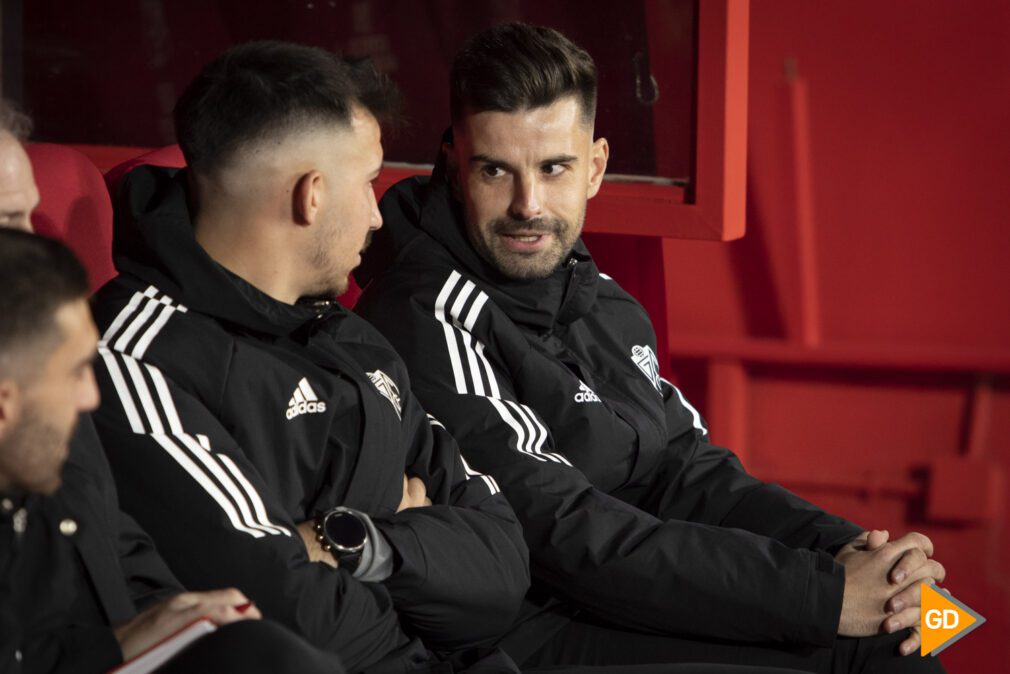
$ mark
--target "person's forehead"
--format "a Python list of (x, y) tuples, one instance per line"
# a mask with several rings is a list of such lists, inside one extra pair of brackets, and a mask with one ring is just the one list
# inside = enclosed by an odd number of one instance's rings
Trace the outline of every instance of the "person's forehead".
[(77, 359), (87, 357), (97, 344), (98, 335), (86, 299), (82, 298), (61, 305), (55, 312), (55, 321), (60, 330), (63, 338), (61, 346), (69, 359)]
[(518, 144), (534, 145), (582, 140), (593, 133), (591, 126), (585, 123), (578, 100), (574, 97), (565, 97), (546, 106), (524, 109), (512, 112), (492, 111), (469, 112), (463, 115), (461, 129), (466, 140), (470, 141), (475, 147), (488, 144), (496, 145), (503, 151)]
[(25, 151), (19, 142), (8, 133), (0, 133), (0, 199), (11, 200), (21, 200), (28, 202), (36, 200), (38, 194), (30, 161)]
[(360, 173), (369, 174), (380, 168), (383, 158), (383, 150), (381, 142), (381, 128), (374, 116), (366, 110), (359, 108), (352, 114), (349, 124), (336, 126), (328, 136), (328, 153), (337, 163), (341, 170), (348, 178), (355, 177)]

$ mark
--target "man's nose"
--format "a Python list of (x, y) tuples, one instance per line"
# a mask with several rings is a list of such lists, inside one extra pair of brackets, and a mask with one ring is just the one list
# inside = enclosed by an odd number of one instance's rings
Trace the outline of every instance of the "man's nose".
[(513, 197), (509, 209), (509, 215), (516, 220), (529, 220), (540, 216), (542, 212), (541, 191), (540, 183), (535, 177), (527, 175), (515, 176), (513, 188)]

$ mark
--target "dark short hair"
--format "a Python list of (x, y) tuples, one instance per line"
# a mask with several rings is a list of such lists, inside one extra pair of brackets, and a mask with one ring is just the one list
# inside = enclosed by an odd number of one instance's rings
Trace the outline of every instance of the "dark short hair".
[(9, 357), (20, 357), (23, 348), (30, 345), (41, 349), (55, 330), (55, 313), (66, 303), (85, 298), (90, 294), (87, 273), (72, 251), (60, 242), (35, 234), (19, 230), (0, 228), (0, 377), (13, 374)]
[(11, 134), (20, 142), (26, 142), (31, 133), (33, 126), (31, 118), (20, 110), (15, 104), (5, 99), (0, 99), (0, 131), (5, 131)]
[(547, 106), (564, 97), (574, 95), (579, 100), (584, 121), (591, 123), (595, 116), (597, 92), (597, 69), (590, 55), (555, 29), (516, 22), (494, 26), (470, 38), (456, 55), (450, 73), (450, 105), (453, 124), (457, 123), (467, 111), (479, 112), (490, 111), (513, 112)]
[(237, 150), (247, 144), (316, 125), (327, 124), (349, 125), (354, 104), (362, 106), (381, 123), (395, 122), (400, 110), (400, 96), (391, 80), (377, 72), (370, 62), (364, 59), (346, 59), (320, 48), (279, 41), (257, 41), (233, 47), (206, 66), (189, 85), (177, 102), (174, 111), (176, 136), (188, 165), (198, 174), (211, 174), (227, 164)]

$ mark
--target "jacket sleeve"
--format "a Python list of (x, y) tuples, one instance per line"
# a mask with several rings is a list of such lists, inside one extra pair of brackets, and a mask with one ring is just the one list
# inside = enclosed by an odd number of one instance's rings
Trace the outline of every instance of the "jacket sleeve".
[(345, 571), (310, 561), (295, 524), (229, 433), (201, 401), (167, 379), (159, 369), (102, 346), (97, 373), (104, 401), (94, 418), (114, 473), (123, 507), (155, 538), (168, 565), (192, 591), (236, 586), (260, 607), (264, 615), (286, 625), (317, 646), (339, 654), (350, 670), (359, 670), (390, 654), (411, 649), (411, 641), (402, 631), (389, 594), (381, 584), (360, 583)]
[[(529, 547), (534, 578), (573, 603), (610, 621), (643, 630), (743, 640), (831, 644), (836, 635), (844, 583), (843, 569), (825, 552), (794, 548), (752, 532), (650, 514), (594, 487), (583, 473), (569, 461), (539, 414), (516, 398), (509, 373), (504, 370), (495, 344), (477, 344), (463, 326), (439, 324), (414, 290), (402, 305), (394, 292), (373, 294), (374, 312), (359, 303), (368, 318), (380, 327), (412, 368), (414, 391), (424, 406), (446, 424), (471, 467), (493, 477), (517, 513)], [(498, 386), (496, 396), (457, 392), (443, 330), (457, 330), (474, 347), (467, 352), (485, 355)]]
[(403, 399), (403, 423), (413, 441), (407, 467), (408, 474), (422, 478), (433, 506), (404, 510), (388, 518), (373, 520), (394, 546), (399, 560), (395, 573), (385, 582), (400, 613), (427, 645), (436, 650), (453, 651), (489, 645), (511, 625), (530, 583), (527, 550), (517, 518), (493, 478), (477, 473), (464, 463), (456, 444), (441, 423), (424, 412), (408, 389)]
[[(134, 611), (139, 612), (182, 591), (182, 587), (158, 553), (151, 539), (130, 515), (122, 511), (108, 460), (102, 448), (91, 417), (83, 415), (75, 434), (66, 471), (77, 471), (87, 481), (93, 484), (101, 499), (96, 505), (102, 509), (98, 517), (107, 524), (104, 531), (111, 540)], [(114, 622), (125, 620), (128, 616), (109, 616)]]
[(710, 444), (704, 421), (679, 390), (668, 381), (662, 379), (662, 385), (669, 439), (662, 465), (654, 474), (646, 508), (662, 519), (680, 519), (742, 529), (777, 540), (789, 547), (833, 552), (860, 533), (862, 528), (842, 518), (828, 513), (776, 484), (766, 483), (748, 474), (736, 456), (730, 450)]

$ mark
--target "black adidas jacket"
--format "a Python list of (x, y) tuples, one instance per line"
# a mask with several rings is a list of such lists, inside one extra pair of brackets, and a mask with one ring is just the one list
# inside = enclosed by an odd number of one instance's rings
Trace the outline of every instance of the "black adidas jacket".
[[(171, 169), (139, 167), (119, 185), (114, 256), (120, 275), (98, 292), (93, 306), (102, 336), (98, 373), (104, 403), (95, 417), (126, 508), (151, 533), (172, 569), (190, 589), (236, 585), (268, 615), (341, 658), (349, 670), (402, 671), (428, 658), (417, 639), (436, 652), (454, 652), (486, 645), (509, 625), (529, 584), (526, 550), (515, 515), (493, 481), (467, 469), (451, 437), (419, 407), (400, 358), (373, 327), (335, 303), (294, 306), (275, 301), (215, 263), (195, 241), (187, 207), (185, 174)], [(309, 561), (295, 525), (337, 504), (367, 512), (395, 550), (395, 573), (383, 583), (360, 583), (347, 572)], [(398, 512), (404, 473), (423, 479), (434, 506)]]
[(748, 475), (732, 452), (709, 444), (703, 420), (675, 387), (658, 376), (654, 331), (643, 308), (613, 281), (599, 272), (581, 240), (565, 265), (545, 281), (522, 282), (505, 279), (475, 253), (462, 230), (460, 210), (442, 183), (414, 177), (393, 187), (380, 202), (384, 222), (357, 276), (365, 291), (355, 310), (382, 330), (409, 365), (416, 396), (447, 425), (472, 467), (494, 477), (520, 517), (530, 549), (534, 580), (586, 610), (621, 625), (652, 631), (743, 640), (831, 644), (838, 628), (845, 573), (829, 552), (857, 535), (862, 529), (822, 511), (785, 490)]

